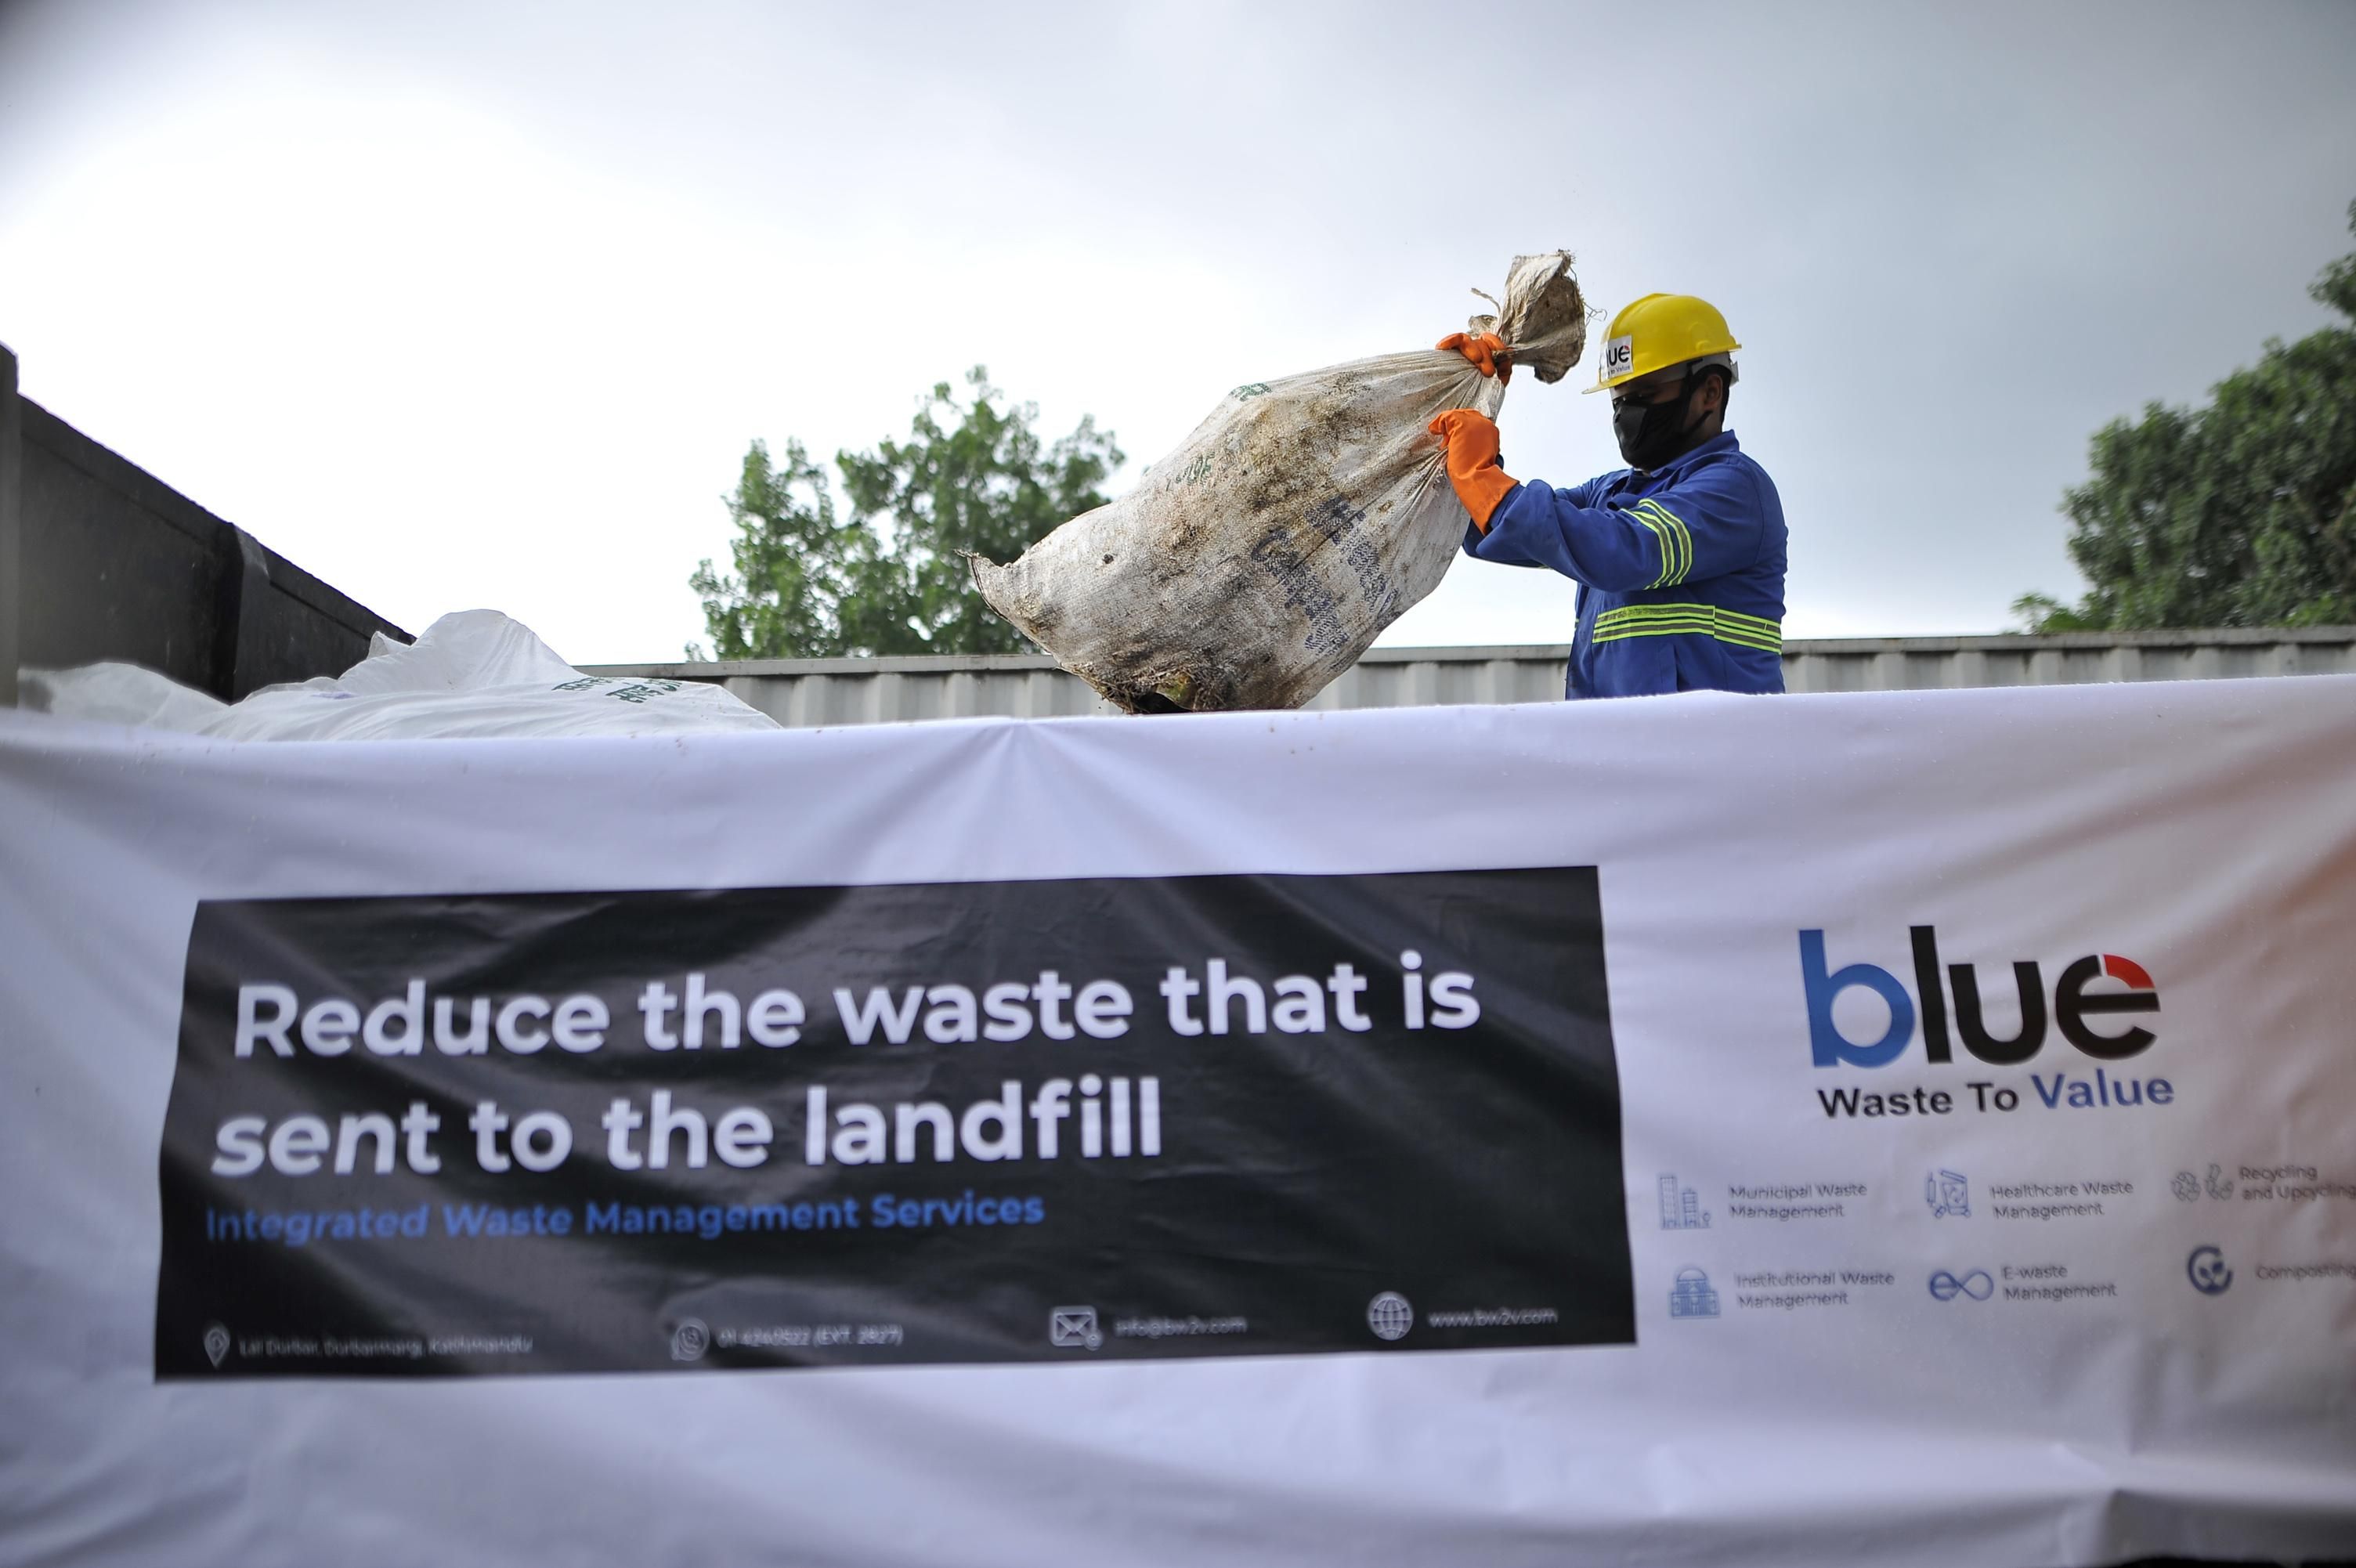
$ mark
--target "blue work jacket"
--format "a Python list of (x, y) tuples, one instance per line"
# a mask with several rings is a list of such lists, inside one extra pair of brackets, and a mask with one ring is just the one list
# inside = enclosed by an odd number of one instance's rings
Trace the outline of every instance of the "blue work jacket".
[(1665, 693), (1697, 689), (1778, 693), (1783, 690), (1780, 654), (1787, 531), (1772, 480), (1727, 431), (1648, 474), (1626, 468), (1566, 489), (1530, 480), (1508, 491), (1483, 530), (1469, 526), (1464, 549), (1483, 561), (1553, 568), (1581, 584), (1566, 694), (1572, 698)]

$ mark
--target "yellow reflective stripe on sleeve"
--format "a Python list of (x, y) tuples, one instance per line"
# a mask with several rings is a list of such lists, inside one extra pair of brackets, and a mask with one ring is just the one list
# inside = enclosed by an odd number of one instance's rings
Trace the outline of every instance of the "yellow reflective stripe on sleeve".
[(1663, 568), (1649, 587), (1657, 589), (1665, 585), (1669, 568), (1670, 542), (1658, 523), (1640, 510), (1633, 510), (1629, 515), (1654, 533), (1663, 559)]
[(1671, 581), (1673, 585), (1683, 582), (1690, 575), (1694, 564), (1694, 547), (1690, 532), (1683, 520), (1655, 500), (1647, 500), (1648, 509), (1672, 524), (1680, 544), (1680, 562), (1677, 572)]
[(1648, 497), (1634, 502), (1633, 512), (1657, 525), (1656, 533), (1665, 529), (1668, 536), (1665, 549), (1664, 573), (1655, 586), (1675, 585), (1686, 580), (1693, 566), (1693, 547), (1690, 533), (1683, 521), (1655, 499)]
[(1628, 605), (1601, 613), (1595, 620), (1592, 639), (1598, 643), (1643, 636), (1702, 635), (1732, 645), (1781, 654), (1781, 622), (1700, 604)]

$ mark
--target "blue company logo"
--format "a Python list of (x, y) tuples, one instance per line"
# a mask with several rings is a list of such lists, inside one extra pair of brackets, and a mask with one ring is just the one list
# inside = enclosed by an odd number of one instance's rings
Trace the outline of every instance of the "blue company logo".
[(2220, 1295), (2229, 1289), (2234, 1277), (2232, 1270), (2226, 1265), (2220, 1249), (2212, 1245), (2203, 1245), (2194, 1249), (2187, 1259), (2187, 1275), (2194, 1288), (2208, 1295)]
[(1989, 1273), (1984, 1270), (1972, 1270), (1960, 1276), (1943, 1269), (1929, 1275), (1928, 1289), (1933, 1299), (1943, 1303), (1952, 1301), (1960, 1294), (1975, 1301), (1987, 1301), (1993, 1295), (1994, 1283)]
[(1675, 1279), (1669, 1298), (1670, 1316), (1674, 1319), (1719, 1316), (1719, 1299), (1706, 1273), (1698, 1267), (1688, 1267), (1679, 1271)]
[(1949, 1217), (1970, 1218), (1968, 1180), (1964, 1175), (1943, 1169), (1925, 1176), (1925, 1198), (1933, 1218)]
[[(1894, 1063), (1914, 1037), (1918, 1017), (1927, 1061), (1937, 1065), (1953, 1061), (1949, 1002), (1952, 990), (1954, 1035), (1972, 1057), (1994, 1066), (2018, 1066), (2036, 1057), (2045, 1042), (2050, 1007), (2039, 963), (2021, 960), (2011, 964), (2018, 998), (2019, 1029), (2008, 1038), (1988, 1033), (1976, 967), (1970, 962), (1942, 965), (1934, 927), (1910, 928), (1916, 992), (1911, 993), (1896, 974), (1877, 965), (1860, 962), (1830, 969), (1823, 929), (1801, 929), (1798, 936), (1814, 1066), (1878, 1068)], [(2156, 983), (2139, 962), (2114, 954), (2089, 954), (2064, 966), (2053, 988), (2050, 1015), (2064, 1037), (2083, 1054), (2105, 1062), (2125, 1059), (2144, 1051), (2157, 1038), (2151, 1030), (2134, 1026), (2116, 1035), (2098, 1033), (2087, 1020), (2095, 1015), (2159, 1011)], [(1879, 1039), (1855, 1042), (1844, 1035), (1834, 1019), (1834, 1004), (1841, 993), (1855, 987), (1872, 991), (1886, 1005), (1890, 1019)], [(2089, 993), (2086, 987), (2104, 979), (2125, 988)]]

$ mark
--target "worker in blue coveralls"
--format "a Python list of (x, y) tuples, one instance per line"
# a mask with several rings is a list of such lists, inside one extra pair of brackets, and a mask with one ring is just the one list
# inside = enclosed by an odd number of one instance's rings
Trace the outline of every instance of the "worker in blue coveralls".
[[(1480, 560), (1553, 568), (1580, 584), (1566, 694), (1572, 698), (1665, 693), (1700, 689), (1772, 693), (1783, 691), (1780, 654), (1786, 549), (1785, 521), (1774, 484), (1723, 426), (1739, 348), (1719, 310), (1694, 296), (1651, 294), (1622, 308), (1610, 324), (1596, 387), (1611, 391), (1619, 449), (1631, 467), (1568, 489), (1515, 480), (1502, 469), (1496, 424), (1475, 410), (1449, 411), (1430, 425), (1445, 442), (1447, 473), (1472, 518), (1463, 548)], [(1491, 375), (1510, 376), (1510, 349), (1494, 334), (1455, 334), (1441, 341)]]

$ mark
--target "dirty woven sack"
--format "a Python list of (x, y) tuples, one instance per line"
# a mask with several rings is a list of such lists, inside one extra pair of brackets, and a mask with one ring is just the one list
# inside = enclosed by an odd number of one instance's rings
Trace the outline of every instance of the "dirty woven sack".
[[(972, 557), (973, 576), (987, 603), (1116, 705), (1132, 713), (1299, 707), (1352, 665), (1387, 626), (1435, 588), (1455, 557), (1469, 520), (1445, 476), (1440, 443), (1426, 427), (1441, 412), (1467, 407), (1494, 416), (1505, 389), (1452, 350), (1426, 349), (1365, 360), (1236, 390), (1126, 497), (1066, 522), (1008, 566)], [(1554, 383), (1581, 357), (1588, 315), (1566, 252), (1515, 258), (1498, 315), (1473, 317), (1469, 329), (1502, 336), (1514, 366)]]

